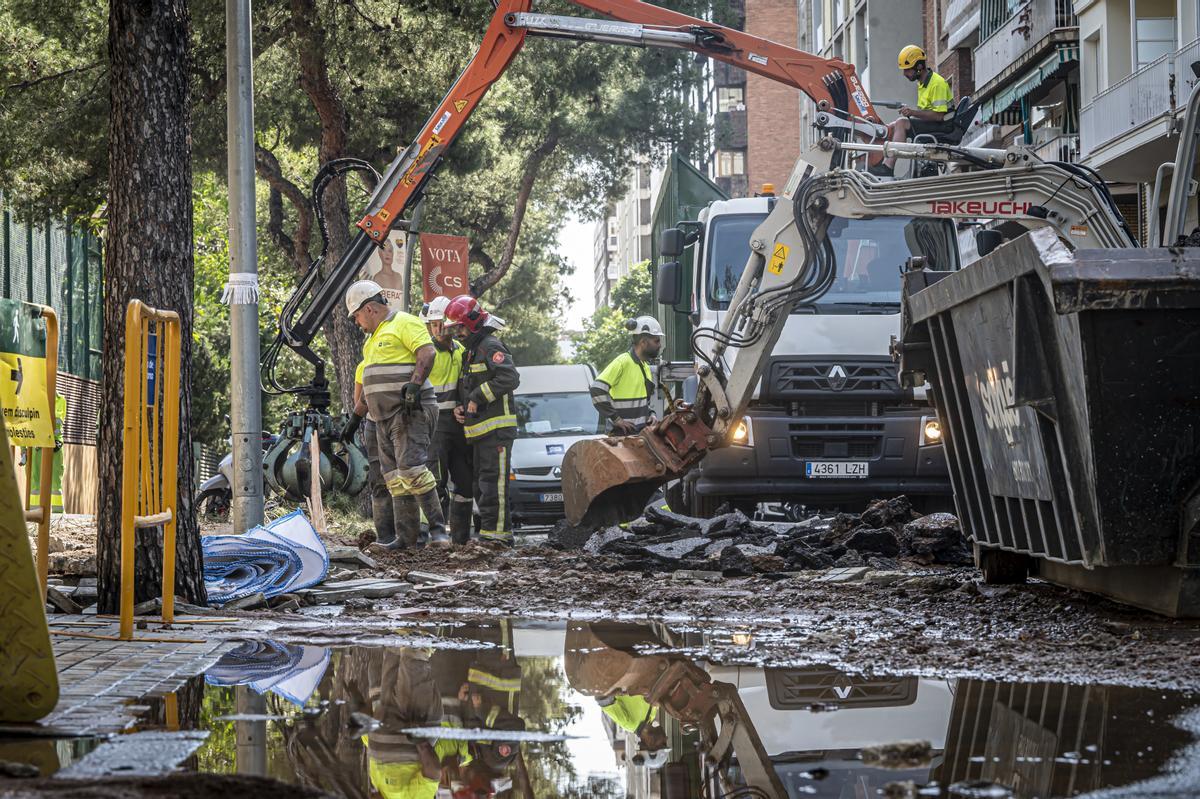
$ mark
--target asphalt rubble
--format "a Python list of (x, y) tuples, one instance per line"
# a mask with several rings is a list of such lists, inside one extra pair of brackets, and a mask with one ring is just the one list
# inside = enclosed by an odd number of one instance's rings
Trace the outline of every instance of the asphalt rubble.
[(871, 501), (861, 514), (841, 513), (830, 516), (817, 515), (797, 523), (752, 520), (739, 510), (728, 511), (707, 519), (685, 516), (652, 505), (635, 521), (598, 530), (572, 526), (562, 521), (549, 533), (548, 545), (561, 550), (579, 550), (603, 558), (598, 562), (604, 570), (671, 573), (686, 570), (721, 574), (725, 577), (767, 576), (785, 577), (797, 572), (861, 567), (878, 570), (896, 570), (905, 565), (967, 566), (973, 559), (956, 517), (948, 513), (918, 514), (905, 496)]

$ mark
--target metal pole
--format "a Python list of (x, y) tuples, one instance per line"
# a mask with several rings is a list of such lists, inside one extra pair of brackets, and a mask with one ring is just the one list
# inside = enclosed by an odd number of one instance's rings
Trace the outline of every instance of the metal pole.
[[(265, 776), (268, 768), (266, 719), (247, 720), (245, 716), (265, 716), (267, 710), (265, 697), (246, 686), (240, 685), (235, 687), (235, 706), (237, 715), (244, 717), (235, 722), (235, 743), (236, 773), (243, 774)], [(230, 0), (235, 3), (241, 0)]]
[(232, 513), (234, 533), (241, 533), (263, 522), (261, 389), (258, 375), (259, 345), (255, 200), (253, 84), (250, 0), (226, 0), (227, 106), (230, 272), (225, 297), (230, 306), (231, 344), (231, 416), (234, 475)]
[(424, 205), (424, 198), (422, 198), (415, 207), (411, 216), (410, 225), (406, 234), (405, 257), (402, 282), (403, 294), (401, 311), (410, 312), (411, 300), (411, 287), (413, 252), (419, 241), (418, 237), (420, 221)]

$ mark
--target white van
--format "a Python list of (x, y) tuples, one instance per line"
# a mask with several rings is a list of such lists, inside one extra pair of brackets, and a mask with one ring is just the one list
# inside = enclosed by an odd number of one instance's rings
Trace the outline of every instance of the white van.
[(512, 447), (509, 498), (513, 527), (525, 524), (552, 524), (565, 517), (561, 480), (561, 465), (566, 450), (578, 439), (603, 437), (603, 427), (598, 413), (592, 403), (589, 388), (596, 374), (590, 365), (545, 365), (541, 366), (518, 367), (520, 384), (515, 393), (516, 414), (518, 419), (518, 436)]

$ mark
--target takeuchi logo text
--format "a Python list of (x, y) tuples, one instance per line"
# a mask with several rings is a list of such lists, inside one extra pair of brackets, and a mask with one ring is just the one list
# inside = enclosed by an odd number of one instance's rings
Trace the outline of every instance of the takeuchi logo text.
[(1027, 215), (1032, 203), (1019, 201), (937, 200), (929, 201), (931, 214), (941, 215), (995, 217)]

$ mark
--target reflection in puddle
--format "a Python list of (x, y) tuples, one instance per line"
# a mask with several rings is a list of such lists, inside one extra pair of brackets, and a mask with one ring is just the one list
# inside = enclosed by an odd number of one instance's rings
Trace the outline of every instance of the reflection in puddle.
[[(730, 633), (682, 632), (663, 626), (606, 623), (531, 626), (498, 620), (487, 624), (414, 626), (395, 631), (400, 640), (421, 642), (421, 646), (324, 648), (256, 640), (240, 646), (170, 701), (154, 703), (141, 728), (209, 729), (209, 739), (183, 767), (222, 773), (262, 774), (345, 797), (679, 797), (1070, 796), (1152, 778), (1193, 739), (1171, 722), (1196, 702), (1182, 693), (1099, 686), (853, 676), (823, 667), (786, 669), (717, 664), (694, 656)], [(88, 742), (36, 741), (37, 752), (0, 741), (0, 760), (45, 763), (44, 774), (79, 757)]]

